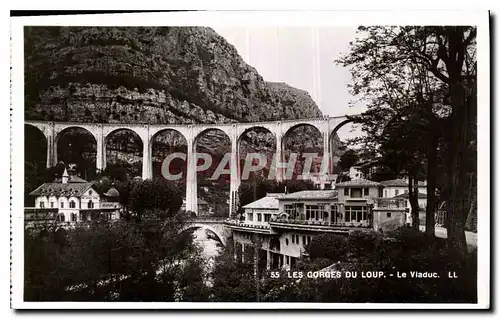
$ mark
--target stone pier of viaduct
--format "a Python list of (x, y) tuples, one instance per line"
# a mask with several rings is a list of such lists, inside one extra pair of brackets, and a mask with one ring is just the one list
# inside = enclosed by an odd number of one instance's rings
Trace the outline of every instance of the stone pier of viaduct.
[[(154, 138), (160, 133), (168, 130), (177, 132), (183, 136), (187, 143), (187, 169), (186, 198), (186, 210), (196, 212), (198, 211), (196, 160), (194, 155), (199, 137), (205, 132), (211, 130), (219, 130), (226, 134), (231, 142), (230, 181), (230, 213), (235, 207), (237, 190), (240, 184), (238, 152), (240, 140), (244, 133), (255, 128), (264, 128), (273, 134), (276, 140), (276, 151), (275, 158), (281, 162), (283, 158), (283, 141), (288, 132), (299, 126), (314, 126), (323, 136), (323, 158), (331, 160), (330, 155), (334, 149), (333, 139), (340, 127), (351, 121), (345, 116), (334, 117), (266, 122), (215, 124), (192, 124), (186, 125), (164, 124), (88, 123), (80, 123), (33, 121), (25, 121), (26, 125), (32, 126), (40, 130), (47, 140), (47, 167), (51, 167), (57, 164), (57, 144), (58, 138), (63, 131), (73, 128), (81, 128), (87, 130), (95, 139), (97, 147), (96, 166), (97, 170), (103, 170), (106, 165), (106, 138), (112, 133), (119, 130), (128, 130), (136, 133), (142, 141), (143, 149), (142, 172), (142, 179), (152, 179), (152, 146)], [(275, 174), (277, 181), (282, 178), (279, 168)]]

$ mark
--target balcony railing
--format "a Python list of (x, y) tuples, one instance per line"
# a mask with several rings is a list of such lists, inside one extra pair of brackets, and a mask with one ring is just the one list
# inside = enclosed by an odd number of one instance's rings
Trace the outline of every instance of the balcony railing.
[(374, 209), (403, 209), (407, 208), (407, 204), (405, 199), (401, 199), (381, 198), (374, 198)]
[(271, 227), (267, 224), (261, 225), (263, 224), (258, 224), (246, 223), (243, 221), (230, 219), (226, 219), (223, 223), (229, 226), (243, 227), (251, 229), (262, 230), (269, 230), (270, 228)]
[(370, 221), (352, 222), (334, 222), (315, 220), (306, 220), (292, 219), (276, 218), (272, 218), (270, 222), (272, 226), (277, 223), (282, 224), (286, 224), (291, 226), (295, 225), (315, 227), (321, 227), (340, 228), (345, 227), (349, 228), (353, 227), (362, 228), (368, 228), (372, 227)]

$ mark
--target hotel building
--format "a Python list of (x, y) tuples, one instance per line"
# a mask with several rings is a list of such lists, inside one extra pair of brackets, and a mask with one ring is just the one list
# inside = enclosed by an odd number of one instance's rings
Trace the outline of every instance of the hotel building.
[(269, 194), (258, 200), (243, 206), (244, 214), (241, 220), (226, 220), (226, 226), (232, 230), (236, 254), (241, 258), (245, 258), (245, 249), (259, 247), (259, 255), (263, 257), (267, 269), (287, 267), (293, 267), (297, 259), (305, 253), (305, 248), (315, 235), (326, 233), (348, 234), (354, 230), (366, 231), (391, 229), (405, 224), (407, 208), (403, 199), (382, 198), (383, 184), (363, 179), (355, 179), (350, 181), (336, 184), (336, 190), (308, 190), (285, 194)]
[(111, 220), (120, 218), (120, 213), (121, 205), (119, 201), (120, 197), (119, 191), (114, 187), (112, 187), (104, 193), (99, 193), (94, 186), (94, 182), (89, 182), (77, 176), (74, 171), (65, 169), (62, 178), (58, 179), (51, 183), (44, 183), (29, 194), (35, 197), (35, 203), (34, 207), (25, 207), (25, 223), (29, 226), (50, 222), (65, 223), (69, 224), (79, 222), (103, 219)]

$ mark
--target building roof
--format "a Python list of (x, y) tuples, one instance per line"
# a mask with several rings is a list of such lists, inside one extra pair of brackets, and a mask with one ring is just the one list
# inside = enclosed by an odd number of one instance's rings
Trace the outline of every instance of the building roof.
[[(408, 199), (409, 197), (409, 193), (405, 192), (405, 193), (392, 197), (395, 199)], [(418, 193), (418, 199), (425, 199), (427, 198), (427, 194), (419, 192)]]
[(305, 191), (300, 191), (292, 193), (282, 195), (277, 198), (282, 199), (293, 199), (297, 200), (304, 199), (333, 199), (337, 198), (338, 192), (334, 190), (303, 190)]
[[(205, 200), (201, 198), (198, 198), (197, 204), (200, 205), (210, 205), (210, 203), (209, 203)], [(184, 208), (186, 207), (186, 200), (184, 197), (183, 200), (181, 207)]]
[(43, 196), (70, 197), (74, 196), (75, 197), (79, 197), (83, 195), (93, 184), (91, 181), (86, 183), (45, 183), (40, 186), (29, 194), (35, 196)]
[(405, 180), (401, 179), (395, 179), (391, 180), (381, 181), (380, 183), (385, 186), (400, 186), (405, 187), (403, 186), (408, 186), (408, 184)]
[(279, 209), (279, 205), (278, 196), (285, 194), (269, 193), (266, 196), (248, 204), (243, 206), (243, 208), (254, 209), (273, 209), (277, 210)]
[(360, 178), (358, 179), (352, 179), (352, 180), (339, 183), (335, 184), (336, 187), (345, 187), (358, 186), (362, 187), (363, 186), (381, 186), (381, 184), (377, 182)]
[[(89, 182), (85, 180), (78, 176), (74, 175), (70, 175), (68, 178), (67, 184), (68, 183), (89, 183)], [(58, 178), (56, 179), (55, 179), (54, 183), (62, 183), (62, 178)], [(64, 178), (64, 175), (63, 176)]]
[(104, 195), (108, 197), (120, 197), (120, 194), (118, 190), (113, 186), (104, 194)]
[[(390, 186), (407, 187), (408, 185), (408, 181), (401, 179), (394, 179), (392, 180), (380, 181), (381, 184), (387, 187)], [(426, 181), (418, 181), (418, 186), (425, 186), (427, 185)]]
[(198, 205), (209, 205), (209, 203), (205, 200), (201, 198), (198, 198)]

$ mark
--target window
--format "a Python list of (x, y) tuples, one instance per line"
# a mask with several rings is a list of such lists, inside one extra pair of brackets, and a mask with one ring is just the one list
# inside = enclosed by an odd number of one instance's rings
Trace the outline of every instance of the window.
[(382, 197), (383, 195), (382, 194), (382, 190), (380, 187), (378, 190), (378, 197)]
[(391, 218), (391, 213), (389, 212), (387, 212), (387, 218)]
[(247, 213), (247, 221), (253, 221), (253, 213)]
[(388, 192), (386, 189), (384, 192), (384, 197), (388, 197)]
[(63, 222), (65, 221), (65, 217), (64, 214), (60, 213), (62, 214), (58, 214), (56, 218), (57, 221)]
[(331, 221), (333, 222), (337, 222), (337, 219), (339, 214), (338, 209), (338, 205), (332, 205), (331, 208), (331, 213), (332, 211), (331, 217)]
[(290, 205), (291, 204), (287, 205), (284, 205), (284, 207), (285, 211), (288, 215), (293, 216), (296, 214), (296, 209), (295, 205)]
[(344, 196), (349, 196), (349, 188), (346, 187), (344, 190)]
[(302, 236), (302, 244), (305, 245), (306, 245), (306, 236)]
[(76, 222), (77, 221), (77, 217), (76, 213), (71, 213), (71, 220), (72, 222)]
[(44, 208), (45, 207), (45, 203), (44, 202), (40, 202), (40, 208)]
[(325, 211), (325, 205), (323, 204), (320, 204), (316, 205), (305, 205), (306, 215), (306, 220), (323, 220)]
[(299, 239), (300, 241), (299, 236), (299, 235), (296, 235), (296, 243), (299, 244)]
[(289, 245), (289, 241), (288, 238), (285, 238), (285, 242), (287, 246)]
[(92, 190), (89, 190), (89, 195), (92, 195), (93, 194)]
[(76, 206), (75, 202), (74, 201), (70, 201), (69, 206), (71, 208), (75, 208)]
[(367, 219), (367, 207), (365, 206), (345, 206), (345, 221), (348, 222), (359, 222), (366, 221)]
[(295, 243), (295, 235), (292, 235), (292, 243)]
[(351, 196), (349, 197), (356, 198), (361, 198), (362, 196), (362, 189), (360, 188), (352, 188), (351, 191)]
[(395, 191), (395, 196), (398, 196), (399, 195), (399, 191), (397, 188)]
[(94, 208), (94, 203), (90, 200), (87, 205), (87, 208)]
[(50, 202), (50, 207), (53, 208), (54, 208), (54, 202)]
[(64, 208), (64, 202), (60, 202), (60, 208)]
[(271, 214), (264, 214), (264, 220), (265, 222), (269, 222), (271, 217)]
[(257, 221), (260, 222), (262, 221), (262, 214), (258, 213), (257, 216)]
[(311, 240), (311, 237), (309, 236), (307, 236), (307, 244), (310, 244)]
[(364, 188), (364, 196), (368, 196), (369, 194), (369, 188)]

